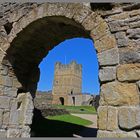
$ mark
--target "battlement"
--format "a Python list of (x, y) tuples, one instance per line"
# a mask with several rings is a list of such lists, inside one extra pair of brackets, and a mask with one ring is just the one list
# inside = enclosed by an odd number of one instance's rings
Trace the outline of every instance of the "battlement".
[(60, 62), (56, 62), (55, 67), (55, 71), (62, 70), (60, 71), (70, 70), (79, 71), (81, 74), (82, 69), (82, 65), (81, 64), (77, 64), (76, 61), (71, 61), (71, 63), (69, 64), (63, 64)]

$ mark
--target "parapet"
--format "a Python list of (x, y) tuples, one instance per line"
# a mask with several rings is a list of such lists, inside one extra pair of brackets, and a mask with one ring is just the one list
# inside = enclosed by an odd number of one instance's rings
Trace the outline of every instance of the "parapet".
[(71, 61), (71, 63), (67, 64), (63, 64), (60, 62), (56, 62), (55, 66), (55, 70), (61, 70), (61, 71), (70, 69), (73, 70), (81, 72), (82, 70), (82, 65), (81, 64), (77, 64), (77, 62), (75, 61)]

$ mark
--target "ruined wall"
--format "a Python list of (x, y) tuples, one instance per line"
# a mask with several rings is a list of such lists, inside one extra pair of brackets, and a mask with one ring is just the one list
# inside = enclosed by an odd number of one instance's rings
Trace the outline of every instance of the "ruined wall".
[(43, 109), (51, 106), (52, 102), (52, 98), (53, 100), (52, 95), (52, 91), (45, 92), (37, 91), (36, 95), (34, 99), (34, 107), (38, 109)]
[[(32, 122), (33, 103), (31, 94), (35, 92), (37, 82), (39, 74), (38, 65), (41, 60), (53, 47), (55, 45), (66, 39), (79, 36), (82, 37), (87, 37), (87, 32), (94, 41), (94, 44), (97, 51), (99, 66), (99, 75), (101, 86), (100, 101), (100, 105), (98, 109), (98, 125), (99, 129), (97, 137), (139, 137), (140, 123), (139, 115), (140, 113), (139, 101), (140, 79), (140, 4), (136, 4), (120, 5), (115, 7), (111, 10), (100, 12), (93, 12), (89, 5), (67, 3), (47, 3), (43, 4), (27, 3), (23, 4), (19, 3), (3, 3), (0, 8), (0, 63), (1, 61), (0, 70), (0, 137), (30, 137), (30, 130), (29, 126)], [(48, 40), (46, 45), (48, 49), (44, 51), (41, 47), (37, 50), (33, 48), (36, 44), (37, 39), (29, 43), (32, 45), (26, 48), (26, 40), (22, 40), (16, 44), (12, 43), (14, 39), (18, 39), (28, 26), (31, 23), (45, 17), (50, 17), (52, 16), (61, 17), (61, 20), (56, 18), (53, 22), (59, 23), (63, 21), (63, 24), (59, 24), (59, 26), (54, 26), (57, 30), (53, 35), (49, 29)], [(13, 55), (9, 64), (8, 53), (9, 48), (18, 46), (19, 45), (23, 46), (17, 52), (13, 50)], [(17, 76), (14, 70), (15, 68), (12, 61), (16, 60), (20, 60), (16, 68), (19, 72)], [(23, 51), (27, 50), (30, 55), (26, 55)], [(35, 64), (32, 68), (30, 59)], [(39, 50), (42, 50), (43, 54), (38, 54)], [(65, 34), (64, 30), (70, 33), (69, 34)], [(44, 23), (43, 30), (46, 26), (46, 23)], [(53, 26), (58, 24), (49, 24)], [(41, 35), (39, 32), (38, 39)], [(34, 72), (30, 71), (31, 67)], [(58, 34), (61, 30), (62, 34)], [(54, 36), (56, 40), (52, 40)], [(20, 83), (18, 78), (20, 75)], [(69, 19), (66, 23), (66, 19)], [(18, 96), (17, 93), (21, 93)], [(70, 24), (70, 26), (66, 25)], [(61, 27), (65, 26), (65, 28)]]

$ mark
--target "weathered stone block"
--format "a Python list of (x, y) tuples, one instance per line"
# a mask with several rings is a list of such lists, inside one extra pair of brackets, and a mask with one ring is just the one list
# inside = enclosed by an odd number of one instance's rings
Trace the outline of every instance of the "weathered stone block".
[(101, 130), (106, 130), (107, 126), (107, 117), (108, 113), (107, 115), (108, 111), (108, 110), (107, 106), (99, 106), (98, 111), (98, 128)]
[(140, 15), (140, 9), (136, 10), (129, 11), (131, 12), (129, 14), (130, 16), (131, 17), (135, 16)]
[(26, 113), (24, 117), (24, 122), (22, 123), (27, 124), (29, 125), (32, 124), (33, 113), (31, 112), (27, 113)]
[(112, 15), (113, 16), (109, 16), (108, 21), (114, 21), (121, 20), (129, 18), (129, 13), (127, 12), (121, 12), (123, 13)]
[(22, 27), (18, 22), (14, 22), (13, 25), (12, 33), (13, 32), (16, 34), (22, 31)]
[(13, 81), (12, 77), (0, 75), (0, 85), (6, 85), (4, 86), (12, 87)]
[(77, 3), (68, 3), (68, 4), (65, 10), (65, 17), (72, 18), (74, 16), (76, 9), (77, 11), (77, 6), (79, 6), (79, 4)]
[(119, 62), (119, 58), (118, 49), (116, 48), (111, 49), (100, 53), (99, 52), (98, 57), (99, 65), (102, 66), (106, 66), (117, 65)]
[(18, 81), (16, 77), (14, 78), (13, 79), (13, 87), (17, 88), (22, 87), (22, 84)]
[(9, 109), (10, 105), (10, 97), (2, 96), (0, 98), (0, 108), (5, 109)]
[(99, 103), (102, 105), (111, 105), (116, 106), (120, 105), (118, 106), (125, 105), (139, 105), (139, 94), (137, 89), (136, 84), (130, 83), (125, 83), (113, 82), (109, 82), (111, 83), (103, 84), (101, 87), (101, 96), (103, 101)]
[(17, 95), (17, 90), (19, 89), (12, 87), (14, 88), (8, 87), (5, 86), (3, 89), (3, 94), (10, 97), (16, 97)]
[(140, 21), (136, 21), (138, 22), (134, 22), (130, 23), (130, 28), (140, 28)]
[(121, 107), (119, 110), (119, 114), (118, 116), (119, 120), (119, 124), (120, 128), (127, 130), (131, 130), (135, 128), (140, 128), (140, 108), (138, 107)]
[(102, 67), (99, 71), (99, 77), (101, 82), (103, 82), (112, 81), (116, 79), (116, 67)]
[(128, 50), (130, 49), (126, 50), (119, 49), (119, 58), (120, 64), (131, 63), (140, 63), (140, 53), (139, 53), (134, 50)]
[(17, 110), (13, 110), (15, 111), (10, 111), (10, 117), (9, 124), (12, 125), (18, 125), (19, 121), (18, 123), (19, 113), (19, 111)]
[(107, 130), (113, 130), (111, 131), (118, 129), (118, 112), (117, 108), (109, 106), (108, 109), (108, 113), (107, 117), (108, 115), (107, 126)]
[(10, 105), (11, 109), (10, 107), (11, 110), (9, 111), (13, 111), (13, 112), (17, 110), (17, 99), (13, 99), (10, 101)]
[(127, 33), (128, 38), (133, 39), (139, 39), (140, 37), (140, 28), (136, 28), (134, 29), (128, 29), (126, 33)]
[(46, 16), (46, 9), (48, 8), (45, 8), (49, 5), (46, 3), (43, 4), (37, 8), (37, 17), (40, 18), (44, 18), (42, 17)]
[[(97, 50), (98, 53), (99, 51), (99, 53), (103, 51), (110, 50), (108, 49), (114, 48), (118, 45), (117, 44), (116, 40), (113, 35), (111, 35), (108, 33), (107, 35), (103, 36), (98, 40), (95, 39), (94, 45)], [(95, 38), (99, 37), (101, 37), (97, 35), (97, 37), (95, 37)], [(92, 35), (93, 39), (94, 39), (94, 35), (93, 37)]]
[(118, 47), (124, 47), (128, 45), (128, 41), (127, 37), (122, 38), (117, 40)]
[(68, 3), (46, 3), (46, 15), (44, 16), (50, 16), (61, 15), (65, 15), (67, 4)]
[(33, 99), (30, 93), (26, 93), (26, 99), (27, 97), (26, 102), (26, 108), (29, 110), (33, 110), (34, 108)]
[(115, 131), (117, 132), (113, 131), (115, 132), (106, 131), (98, 130), (97, 137), (100, 138), (136, 138), (137, 136), (135, 132), (131, 132), (119, 131)]
[(105, 21), (101, 23), (97, 26), (98, 27), (93, 28), (90, 34), (91, 36), (94, 40), (94, 41), (97, 40), (106, 35), (109, 34), (109, 28), (106, 22)]
[(23, 128), (22, 126), (21, 135), (22, 133), (21, 137), (25, 138), (29, 138), (30, 136), (30, 130), (31, 130), (29, 126), (24, 126)]
[[(6, 50), (10, 47), (10, 43), (8, 42), (6, 34), (2, 36), (1, 36), (0, 37), (0, 50), (2, 53), (6, 55)], [(3, 32), (1, 32), (1, 35), (3, 34)]]
[(7, 131), (4, 129), (0, 129), (0, 138), (6, 138), (7, 136)]
[(86, 17), (82, 23), (83, 27), (87, 30), (91, 30), (97, 26), (96, 23), (97, 25), (97, 19), (101, 18), (96, 16), (98, 15), (97, 14), (93, 12), (88, 16)]
[(111, 21), (113, 22), (109, 22), (109, 25), (111, 32), (124, 31), (125, 31), (130, 28), (129, 27), (128, 25), (125, 25), (124, 21)]
[(7, 137), (10, 138), (17, 138), (21, 137), (21, 133), (19, 129), (9, 128), (7, 131)]
[(24, 123), (25, 115), (25, 109), (22, 108), (18, 110), (18, 114), (19, 112), (18, 117), (18, 121), (19, 125), (22, 125), (26, 123)]
[(117, 68), (117, 77), (119, 81), (133, 81), (140, 80), (140, 64), (138, 63), (134, 64), (127, 64), (119, 65)]
[(80, 5), (78, 6), (76, 11), (73, 17), (74, 20), (79, 23), (82, 23), (85, 18), (90, 14), (91, 14), (92, 11), (87, 7), (82, 4), (78, 4)]
[(10, 112), (8, 111), (4, 111), (3, 116), (3, 125), (8, 125), (9, 123), (10, 116)]

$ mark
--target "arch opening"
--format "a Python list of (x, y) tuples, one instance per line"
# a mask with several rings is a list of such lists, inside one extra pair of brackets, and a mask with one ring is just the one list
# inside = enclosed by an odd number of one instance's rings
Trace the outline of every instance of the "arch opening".
[(73, 104), (75, 107), (75, 97), (72, 97)]
[[(11, 76), (14, 76), (16, 80), (20, 83), (17, 87), (17, 92), (18, 94), (23, 93), (31, 93), (31, 94), (34, 99), (35, 95), (38, 81), (39, 81), (40, 71), (38, 66), (42, 60), (49, 52), (52, 49), (58, 44), (63, 41), (67, 39), (76, 38), (74, 37), (85, 38), (90, 38), (89, 32), (84, 29), (80, 24), (78, 24), (73, 20), (63, 17), (59, 16), (61, 17), (48, 17), (40, 19), (30, 24), (24, 29), (19, 33), (18, 33), (16, 38), (15, 38), (11, 44), (10, 48), (7, 50), (7, 54), (3, 60), (3, 64), (11, 67)], [(63, 106), (65, 103), (64, 99), (61, 98), (60, 101)], [(75, 97), (73, 100), (73, 104), (75, 105)]]
[(53, 16), (55, 17), (46, 17), (38, 20), (30, 24), (18, 34), (11, 44), (10, 48), (7, 50), (7, 54), (5, 58), (3, 59), (9, 61), (19, 82), (21, 83), (22, 87), (21, 86), (19, 92), (21, 91), (30, 92), (34, 97), (34, 94), (36, 90), (40, 72), (38, 66), (42, 60), (54, 46), (65, 40), (70, 38), (79, 37), (90, 38), (88, 32), (84, 30), (82, 26), (78, 24), (74, 21), (64, 17), (57, 17)]
[(61, 97), (59, 98), (61, 105), (65, 105), (65, 102), (63, 97)]

